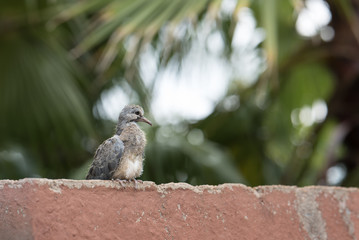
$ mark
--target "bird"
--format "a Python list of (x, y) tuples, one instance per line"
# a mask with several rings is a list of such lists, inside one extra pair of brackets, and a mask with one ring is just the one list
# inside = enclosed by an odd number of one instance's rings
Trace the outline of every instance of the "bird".
[(114, 136), (104, 141), (97, 149), (94, 156), (94, 159), (89, 169), (86, 179), (118, 180), (123, 187), (123, 182), (134, 181), (137, 187), (137, 178), (141, 176), (143, 171), (144, 152), (146, 144), (146, 138), (145, 133), (141, 130), (137, 124), (139, 122), (143, 122), (152, 126), (152, 123), (148, 119), (144, 117), (144, 111), (142, 107), (138, 105), (126, 105), (120, 113)]

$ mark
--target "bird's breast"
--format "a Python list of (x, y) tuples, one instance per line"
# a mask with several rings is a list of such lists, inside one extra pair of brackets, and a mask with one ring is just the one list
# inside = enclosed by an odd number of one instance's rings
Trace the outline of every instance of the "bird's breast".
[(117, 179), (132, 179), (141, 176), (143, 169), (143, 160), (142, 155), (138, 155), (134, 154), (131, 152), (126, 152), (122, 158), (119, 166), (116, 170), (113, 176), (113, 178)]
[(120, 163), (114, 174), (114, 178), (125, 179), (132, 179), (138, 177), (142, 174), (143, 164), (143, 158), (146, 141), (145, 135), (143, 131), (138, 128), (137, 124), (132, 123), (125, 127), (120, 135), (121, 140), (124, 144), (124, 152), (121, 158)]
[(125, 176), (127, 179), (131, 179), (136, 177), (142, 174), (142, 165), (143, 159), (142, 161), (142, 156), (134, 156), (132, 161), (128, 161), (128, 165), (125, 171)]
[(124, 129), (120, 136), (121, 139), (124, 143), (126, 148), (135, 148), (139, 150), (143, 150), (146, 144), (146, 138), (144, 133), (141, 129), (140, 130), (136, 124), (133, 124)]

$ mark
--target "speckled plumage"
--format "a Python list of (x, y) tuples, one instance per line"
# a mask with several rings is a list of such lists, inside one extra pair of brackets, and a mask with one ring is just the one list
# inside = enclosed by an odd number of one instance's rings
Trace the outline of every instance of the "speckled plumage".
[(116, 132), (114, 136), (108, 139), (101, 144), (96, 151), (93, 162), (85, 179), (111, 179), (130, 180), (141, 176), (143, 168), (144, 153), (146, 142), (146, 138), (144, 133), (138, 126), (136, 122), (145, 122), (151, 125), (151, 124), (143, 115), (143, 109), (137, 105), (128, 105), (121, 111), (118, 123), (116, 127)]

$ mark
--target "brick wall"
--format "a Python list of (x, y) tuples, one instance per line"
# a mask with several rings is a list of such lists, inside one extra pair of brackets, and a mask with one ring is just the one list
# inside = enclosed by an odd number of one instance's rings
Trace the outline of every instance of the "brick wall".
[(239, 184), (227, 184), (216, 186), (193, 186), (182, 183), (173, 183), (156, 185), (152, 182), (139, 183), (136, 190), (132, 182), (123, 187), (118, 182), (94, 180), (89, 181), (34, 179), (25, 179), (17, 181), (0, 180), (0, 239), (159, 239), (264, 239), (268, 240), (291, 239), (336, 239), (340, 240), (351, 239), (359, 239), (359, 190), (355, 188), (315, 187), (302, 188), (282, 186), (265, 186), (252, 188)]

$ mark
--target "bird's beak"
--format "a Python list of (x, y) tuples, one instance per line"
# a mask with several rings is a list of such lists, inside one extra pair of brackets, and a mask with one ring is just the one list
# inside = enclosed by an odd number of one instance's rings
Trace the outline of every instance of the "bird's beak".
[(152, 125), (152, 124), (148, 119), (144, 117), (141, 117), (137, 119), (137, 122), (144, 122), (150, 125), (151, 127)]

